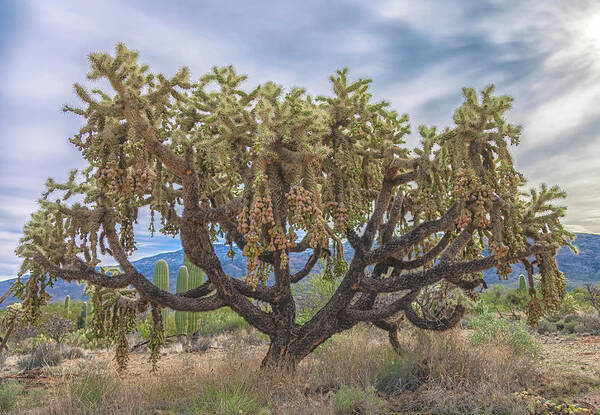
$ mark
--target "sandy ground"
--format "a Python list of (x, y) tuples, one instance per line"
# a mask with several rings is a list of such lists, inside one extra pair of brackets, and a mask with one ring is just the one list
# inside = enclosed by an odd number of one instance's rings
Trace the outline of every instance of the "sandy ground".
[[(560, 336), (540, 336), (539, 338), (543, 345), (544, 350), (543, 355), (543, 364), (551, 370), (555, 370), (571, 382), (573, 393), (577, 394), (578, 389), (581, 388), (580, 382), (571, 374), (574, 373), (596, 380), (600, 379), (600, 336)], [(578, 396), (578, 400), (588, 403), (600, 409), (600, 387), (597, 387), (592, 390)]]

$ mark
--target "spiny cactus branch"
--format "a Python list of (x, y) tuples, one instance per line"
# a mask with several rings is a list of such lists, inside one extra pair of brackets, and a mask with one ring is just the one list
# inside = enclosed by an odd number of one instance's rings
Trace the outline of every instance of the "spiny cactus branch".
[[(403, 142), (410, 129), (407, 117), (389, 109), (386, 102), (373, 102), (368, 80), (349, 81), (346, 68), (331, 76), (333, 94), (314, 98), (298, 87), (286, 90), (270, 81), (248, 91), (241, 87), (246, 78), (230, 67), (217, 68), (192, 83), (185, 67), (170, 78), (148, 72), (148, 66), (137, 63), (138, 54), (119, 43), (114, 54), (92, 53), (90, 79), (106, 79), (114, 94), (74, 86), (84, 108), (64, 107), (85, 119), (81, 130), (70, 139), (89, 165), (82, 171), (72, 171), (65, 184), (50, 180), (16, 252), (23, 260), (20, 275), (31, 274), (27, 282), (14, 284), (29, 318), (35, 318), (48, 299), (46, 288), (57, 279), (88, 281), (94, 308), (93, 330), (116, 341), (120, 368), (126, 363), (126, 334), (130, 332), (136, 310), (152, 305), (151, 361), (155, 364), (164, 338), (165, 307), (184, 312), (198, 312), (227, 306), (272, 339), (264, 365), (294, 365), (327, 339), (361, 321), (371, 321), (395, 337), (394, 327), (386, 319), (400, 312), (418, 327), (439, 330), (453, 326), (462, 315), (462, 305), (442, 308), (442, 315), (415, 312), (411, 301), (436, 284), (468, 292), (483, 284), (480, 271), (496, 267), (501, 278), (510, 274), (510, 264), (521, 261), (528, 265), (530, 292), (535, 292), (532, 255), (541, 275), (537, 289), (542, 300), (529, 304), (532, 325), (543, 312), (558, 307), (566, 285), (554, 257), (561, 245), (571, 246), (574, 236), (560, 224), (566, 208), (552, 204), (566, 194), (556, 186), (523, 193), (524, 177), (515, 167), (507, 146), (519, 144), (521, 128), (504, 120), (513, 98), (492, 95), (493, 85), (484, 89), (479, 96), (472, 88), (463, 89), (464, 103), (454, 112), (452, 128), (419, 127), (421, 144), (410, 151)], [(193, 285), (172, 295), (162, 279), (158, 287), (139, 274), (128, 258), (136, 249), (136, 225), (140, 209), (151, 209), (150, 231), (181, 238), (187, 269), (194, 269)], [(324, 278), (338, 277), (342, 282), (328, 302), (309, 322), (299, 325), (291, 286), (309, 275), (320, 258), (325, 259)], [(222, 237), (229, 244), (238, 246), (246, 260), (246, 276), (240, 280), (227, 275), (213, 245)], [(95, 271), (101, 254), (113, 256), (123, 272)], [(295, 274), (289, 269), (294, 255), (312, 249), (312, 255)], [(343, 252), (344, 238), (354, 248), (354, 257), (347, 263)], [(198, 324), (197, 316), (188, 318), (188, 331)], [(389, 292), (397, 300), (384, 305)]]

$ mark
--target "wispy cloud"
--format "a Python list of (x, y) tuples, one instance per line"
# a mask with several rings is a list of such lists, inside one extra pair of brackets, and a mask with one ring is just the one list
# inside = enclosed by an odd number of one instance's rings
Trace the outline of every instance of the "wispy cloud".
[[(461, 103), (461, 86), (482, 87), (494, 81), (498, 92), (515, 96), (514, 110), (507, 115), (512, 122), (524, 125), (522, 144), (515, 151), (517, 164), (534, 185), (544, 182), (560, 184), (569, 193), (567, 225), (574, 231), (600, 232), (600, 190), (598, 186), (600, 107), (600, 34), (595, 28), (600, 21), (600, 7), (595, 2), (578, 0), (566, 4), (558, 0), (544, 2), (499, 0), (444, 2), (428, 0), (399, 1), (261, 2), (184, 1), (170, 2), (128, 1), (80, 2), (66, 1), (43, 2), (30, 0), (0, 5), (0, 117), (0, 279), (15, 274), (19, 260), (11, 253), (48, 175), (63, 181), (70, 168), (83, 166), (77, 151), (66, 141), (81, 125), (79, 118), (59, 113), (63, 103), (78, 104), (72, 89), (72, 82), (89, 83), (84, 79), (88, 69), (86, 55), (93, 51), (110, 51), (119, 40), (140, 52), (140, 59), (156, 71), (171, 75), (181, 66), (188, 65), (196, 78), (215, 65), (233, 64), (239, 71), (249, 75), (248, 88), (271, 79), (287, 87), (304, 86), (312, 96), (329, 92), (328, 76), (338, 68), (349, 66), (351, 77), (372, 77), (375, 97), (391, 101), (393, 109), (409, 114), (414, 127), (419, 124), (450, 126), (454, 109)], [(149, 239), (143, 217), (139, 226), (141, 240), (136, 258), (161, 251), (177, 249), (179, 241), (168, 238)], [(408, 145), (418, 143), (414, 133)]]

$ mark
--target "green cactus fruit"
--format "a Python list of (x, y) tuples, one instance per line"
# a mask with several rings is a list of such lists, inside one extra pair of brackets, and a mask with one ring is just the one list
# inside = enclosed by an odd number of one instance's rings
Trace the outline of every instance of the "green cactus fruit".
[[(177, 275), (176, 288), (176, 293), (179, 294), (186, 292), (188, 288), (189, 275), (186, 266), (180, 267)], [(175, 311), (175, 320), (176, 330), (177, 334), (186, 334), (188, 325), (188, 312)]]
[[(155, 265), (154, 271), (153, 282), (157, 287), (165, 291), (169, 292), (169, 271), (167, 262), (164, 260), (159, 260)], [(166, 329), (167, 325), (168, 315), (168, 309), (163, 307), (162, 313), (163, 325)]]
[(70, 297), (68, 294), (65, 298), (64, 303), (64, 308), (66, 316), (68, 319), (70, 316)]
[(520, 274), (519, 279), (519, 292), (521, 293), (523, 293), (527, 292), (527, 283), (524, 275), (522, 274)]
[[(191, 289), (196, 288), (204, 283), (205, 280), (204, 273), (200, 268), (190, 262), (187, 257), (184, 256), (184, 264), (188, 271), (189, 277), (188, 287)], [(199, 328), (201, 313), (197, 312), (188, 312), (188, 326), (187, 331), (190, 336), (194, 334)]]

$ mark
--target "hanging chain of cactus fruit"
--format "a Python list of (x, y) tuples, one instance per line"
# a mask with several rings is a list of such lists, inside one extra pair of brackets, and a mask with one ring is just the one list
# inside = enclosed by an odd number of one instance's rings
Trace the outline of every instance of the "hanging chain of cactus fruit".
[[(374, 102), (367, 79), (349, 80), (346, 68), (331, 76), (332, 95), (313, 97), (300, 88), (286, 89), (272, 82), (244, 89), (245, 76), (237, 74), (231, 66), (217, 68), (193, 82), (186, 67), (169, 79), (138, 63), (137, 54), (119, 43), (115, 55), (91, 53), (89, 80), (108, 80), (110, 92), (74, 85), (83, 107), (64, 107), (64, 111), (83, 117), (83, 127), (70, 140), (88, 164), (83, 171), (72, 171), (65, 184), (49, 179), (38, 210), (26, 226), (17, 252), (23, 259), (21, 274), (30, 273), (26, 283), (16, 283), (28, 318), (35, 319), (48, 297), (45, 289), (57, 278), (86, 281), (98, 287), (92, 294), (94, 330), (115, 340), (118, 354), (126, 354), (125, 338), (134, 314), (152, 305), (154, 363), (164, 335), (161, 307), (194, 313), (228, 306), (273, 340), (265, 361), (290, 352), (300, 359), (331, 335), (364, 320), (392, 332), (396, 329), (388, 320), (401, 311), (418, 327), (442, 330), (456, 324), (463, 311), (460, 304), (433, 322), (411, 308), (420, 291), (443, 280), (468, 292), (483, 284), (481, 271), (496, 267), (501, 278), (507, 278), (512, 263), (523, 262), (528, 271), (530, 323), (535, 323), (543, 312), (558, 306), (566, 285), (554, 258), (558, 247), (571, 244), (573, 237), (559, 222), (566, 210), (551, 203), (566, 196), (557, 186), (524, 193), (525, 178), (514, 166), (509, 147), (519, 145), (521, 130), (504, 119), (513, 99), (494, 95), (492, 85), (479, 94), (465, 87), (463, 104), (455, 111), (453, 128), (419, 127), (420, 145), (411, 151), (404, 142), (410, 131), (408, 117), (391, 110), (387, 102)], [(167, 288), (150, 283), (134, 269), (127, 257), (136, 250), (136, 223), (141, 212), (151, 217), (150, 231), (180, 236), (187, 262), (205, 272), (208, 282), (190, 284), (189, 291), (170, 294)], [(290, 285), (307, 276), (320, 258), (325, 258), (325, 277), (341, 277), (343, 282), (323, 311), (302, 326), (297, 325)], [(224, 272), (211, 244), (222, 238), (230, 245), (236, 244), (246, 259), (246, 277), (237, 281)], [(110, 275), (94, 270), (102, 254), (111, 256), (120, 264), (120, 274)], [(310, 250), (310, 258), (301, 270), (290, 268), (291, 257)], [(404, 296), (384, 307), (378, 298), (396, 292)], [(344, 256), (345, 239), (356, 252), (349, 263)], [(537, 288), (532, 274), (536, 266), (542, 278)], [(120, 356), (117, 362), (123, 367), (127, 357)]]

